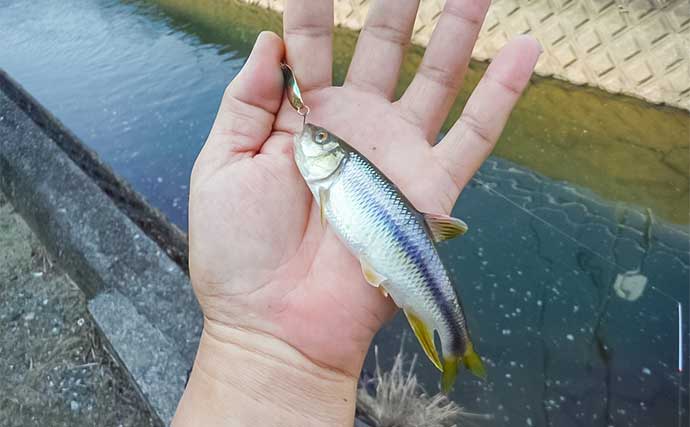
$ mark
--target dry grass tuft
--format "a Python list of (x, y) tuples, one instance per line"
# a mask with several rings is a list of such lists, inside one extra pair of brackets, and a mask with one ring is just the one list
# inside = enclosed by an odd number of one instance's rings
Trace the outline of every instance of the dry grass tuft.
[(413, 370), (418, 356), (413, 356), (409, 369), (405, 372), (404, 365), (404, 353), (402, 348), (396, 356), (392, 369), (388, 372), (382, 372), (378, 357), (378, 348), (375, 348), (376, 368), (373, 381), (376, 385), (375, 393), (370, 393), (367, 387), (361, 387), (358, 392), (357, 406), (359, 411), (365, 414), (371, 424), (376, 427), (463, 427), (471, 425), (476, 425), (474, 421), (482, 419), (491, 419), (488, 415), (470, 413), (465, 411), (444, 395), (439, 393), (432, 396), (428, 395), (419, 383)]

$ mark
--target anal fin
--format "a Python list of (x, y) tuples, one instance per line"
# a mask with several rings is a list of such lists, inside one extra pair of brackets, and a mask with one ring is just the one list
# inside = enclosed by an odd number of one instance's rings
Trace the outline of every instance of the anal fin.
[(436, 368), (443, 372), (443, 368), (441, 363), (440, 358), (435, 346), (434, 339), (433, 330), (428, 328), (428, 326), (418, 317), (408, 310), (404, 310), (406, 316), (415, 334), (427, 356), (432, 362)]

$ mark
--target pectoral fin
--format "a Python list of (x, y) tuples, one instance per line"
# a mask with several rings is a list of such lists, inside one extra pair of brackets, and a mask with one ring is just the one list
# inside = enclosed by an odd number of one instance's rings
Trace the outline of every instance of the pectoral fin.
[(378, 288), (380, 292), (384, 297), (388, 297), (389, 295), (387, 291), (383, 285), (387, 279), (383, 276), (374, 270), (373, 268), (365, 258), (360, 258), (360, 262), (362, 270), (364, 276), (366, 281), (371, 285)]
[(414, 332), (427, 356), (438, 369), (443, 372), (443, 368), (437, 351), (435, 347), (433, 330), (428, 328), (426, 324), (419, 318), (408, 310), (404, 310), (406, 316)]
[(319, 198), (320, 216), (321, 224), (324, 228), (326, 226), (325, 211), (325, 206), (328, 201), (329, 194), (328, 190), (324, 188), (320, 188), (319, 191)]
[(437, 242), (445, 241), (464, 234), (468, 229), (467, 224), (461, 220), (447, 215), (424, 213), (424, 217), (428, 226), (431, 231), (434, 241)]

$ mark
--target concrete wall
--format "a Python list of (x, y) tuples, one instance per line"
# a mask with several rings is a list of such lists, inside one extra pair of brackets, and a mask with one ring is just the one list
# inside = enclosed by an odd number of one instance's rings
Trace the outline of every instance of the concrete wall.
[[(638, 97), (654, 103), (664, 103), (690, 110), (690, 2), (686, 0), (493, 0), (473, 55), (476, 60), (489, 60), (514, 35), (528, 33), (540, 40), (545, 50), (537, 66), (537, 74), (554, 77), (578, 84), (587, 84), (614, 93), (621, 93)], [(413, 35), (413, 43), (425, 46), (428, 42), (445, 0), (422, 0)], [(355, 29), (361, 29), (371, 0), (335, 0), (335, 24)], [(279, 11), (283, 10), (285, 0), (242, 0)]]

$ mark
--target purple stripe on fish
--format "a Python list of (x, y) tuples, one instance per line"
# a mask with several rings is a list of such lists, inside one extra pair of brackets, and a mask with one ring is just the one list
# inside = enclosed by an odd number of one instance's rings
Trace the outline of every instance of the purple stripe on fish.
[[(441, 288), (444, 284), (438, 282), (438, 277), (429, 269), (424, 257), (423, 248), (421, 248), (414, 242), (415, 238), (407, 234), (404, 228), (397, 224), (384, 205), (378, 202), (376, 196), (373, 192), (375, 187), (363, 182), (358, 182), (359, 191), (363, 191), (375, 211), (381, 216), (381, 220), (390, 228), (396, 241), (403, 247), (404, 251), (408, 254), (423, 277), (434, 300), (441, 311), (444, 318), (448, 321), (454, 336), (451, 343), (452, 351), (457, 354), (463, 351), (461, 337), (463, 332), (458, 329), (460, 324), (465, 322), (457, 318), (457, 314), (452, 310), (444, 296)], [(417, 228), (422, 226), (418, 223), (415, 228), (418, 232), (426, 234), (424, 230)], [(433, 247), (429, 247), (428, 251), (434, 251)], [(417, 221), (423, 221), (423, 218), (417, 218)], [(430, 236), (424, 236), (425, 239), (430, 239)], [(431, 256), (438, 256), (435, 252)]]

